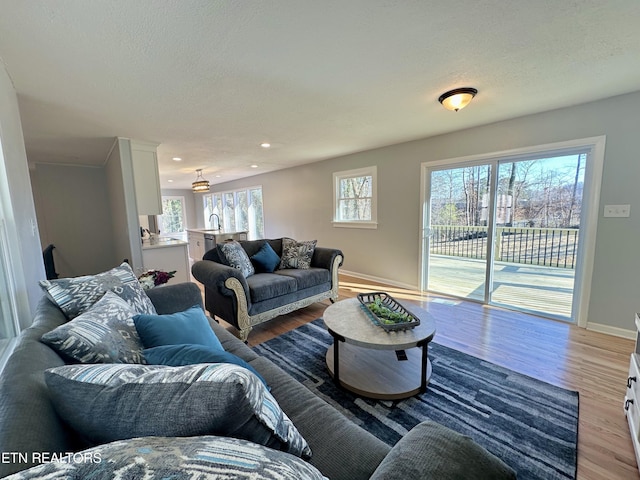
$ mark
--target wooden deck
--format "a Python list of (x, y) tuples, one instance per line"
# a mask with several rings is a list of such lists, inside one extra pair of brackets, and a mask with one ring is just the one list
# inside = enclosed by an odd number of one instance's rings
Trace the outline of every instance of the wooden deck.
[[(496, 262), (493, 280), (494, 288), (491, 300), (492, 304), (515, 308), (543, 315), (571, 319), (572, 295), (574, 283), (575, 271), (570, 269), (500, 262)], [(484, 261), (459, 257), (432, 255), (430, 259), (428, 290), (458, 297), (482, 301), (484, 296), (485, 270), (486, 266)]]

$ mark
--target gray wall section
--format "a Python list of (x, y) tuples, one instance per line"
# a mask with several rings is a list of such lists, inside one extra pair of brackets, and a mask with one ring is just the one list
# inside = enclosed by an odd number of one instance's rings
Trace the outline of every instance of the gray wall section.
[[(634, 312), (640, 310), (640, 283), (637, 276), (640, 271), (640, 253), (637, 245), (640, 234), (640, 162), (637, 157), (640, 116), (640, 91), (595, 102), (528, 116), (420, 140), (368, 151), (212, 186), (212, 191), (221, 191), (256, 185), (263, 186), (264, 210), (267, 237), (290, 236), (300, 240), (317, 239), (319, 245), (340, 247), (345, 253), (344, 269), (406, 285), (418, 286), (420, 272), (419, 253), (421, 163), (605, 135), (606, 144), (593, 275), (588, 317), (590, 323), (628, 330), (633, 330)], [(374, 165), (378, 166), (378, 228), (374, 230), (337, 228), (332, 226), (332, 172)], [(631, 204), (631, 218), (602, 218), (604, 204)], [(202, 209), (196, 197), (197, 214), (201, 216)]]
[(97, 273), (114, 267), (115, 254), (112, 237), (112, 222), (104, 168), (39, 164), (35, 167), (34, 190), (38, 192), (36, 205), (38, 214), (38, 222), (41, 228), (41, 241), (43, 246), (55, 244), (54, 255), (56, 270), (62, 278)]
[(119, 139), (115, 139), (114, 144), (105, 162), (105, 180), (107, 185), (108, 195), (108, 203), (111, 214), (111, 234), (110, 239), (113, 245), (114, 258), (111, 259), (113, 264), (119, 263), (126, 259), (130, 259), (131, 251), (128, 230), (128, 222), (123, 180), (123, 175), (120, 150), (120, 143)]

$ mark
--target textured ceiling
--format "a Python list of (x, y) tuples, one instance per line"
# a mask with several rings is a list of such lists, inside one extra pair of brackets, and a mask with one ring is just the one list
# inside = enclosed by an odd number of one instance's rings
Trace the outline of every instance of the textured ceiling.
[[(640, 2), (636, 0), (458, 0), (438, 1), (414, 0), (268, 1), (158, 0), (152, 1), (0, 0), (0, 55), (18, 94), (29, 163), (103, 164), (115, 136), (158, 142), (162, 188), (190, 187), (197, 168), (204, 168), (204, 177), (214, 183), (547, 110), (640, 90)], [(441, 92), (466, 85), (480, 90), (471, 105), (458, 113), (447, 111), (436, 102)], [(259, 145), (268, 141), (274, 146), (267, 150)], [(184, 159), (180, 163), (170, 160), (176, 155)]]

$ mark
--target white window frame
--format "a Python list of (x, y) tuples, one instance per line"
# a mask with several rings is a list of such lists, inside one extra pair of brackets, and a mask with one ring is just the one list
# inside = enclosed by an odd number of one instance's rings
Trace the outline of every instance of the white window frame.
[[(210, 224), (207, 215), (207, 198), (210, 198), (215, 210), (214, 196), (218, 196), (223, 200), (222, 203), (224, 206), (224, 199), (226, 194), (233, 194), (234, 203), (233, 214), (235, 226), (234, 231), (244, 231), (237, 226), (238, 220), (238, 212), (237, 208), (239, 204), (238, 199), (238, 194), (242, 192), (246, 192), (249, 212), (251, 208), (252, 191), (260, 190), (262, 198), (262, 205), (259, 213), (262, 220), (262, 224), (263, 230), (260, 236), (256, 226), (249, 215), (247, 231), (249, 240), (255, 240), (264, 238), (264, 198), (262, 189), (262, 185), (256, 185), (238, 189), (212, 192), (203, 195), (204, 223), (209, 229)], [(222, 211), (219, 215), (220, 225), (222, 231), (228, 230), (229, 219)]]
[[(187, 228), (186, 217), (186, 212), (185, 197), (177, 195), (162, 195), (161, 199), (161, 203), (163, 203), (165, 199), (170, 200), (178, 200), (181, 202), (182, 210), (182, 220), (183, 230), (180, 232), (160, 232), (164, 235), (165, 233), (172, 234), (180, 234), (185, 232)], [(164, 228), (164, 221), (163, 226)]]
[[(376, 229), (378, 225), (377, 218), (377, 166), (372, 166), (352, 170), (337, 172), (333, 172), (333, 227)], [(369, 175), (372, 179), (371, 214), (371, 219), (365, 220), (344, 220), (340, 218), (340, 207), (339, 209), (340, 200), (339, 196), (340, 192), (340, 184), (342, 180), (357, 177), (363, 177)]]

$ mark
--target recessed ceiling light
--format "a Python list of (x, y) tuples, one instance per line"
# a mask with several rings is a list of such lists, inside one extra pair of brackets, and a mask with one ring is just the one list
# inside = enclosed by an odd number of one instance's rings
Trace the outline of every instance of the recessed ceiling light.
[(221, 176), (222, 175), (219, 174), (215, 175), (215, 178), (220, 178)]
[(180, 157), (174, 157), (171, 159), (178, 162), (183, 160), (182, 159), (181, 157)]
[(252, 166), (251, 164), (251, 168), (258, 168), (258, 165), (257, 164), (253, 164)]
[(174, 180), (170, 179), (169, 178), (168, 183), (173, 183), (173, 181)]
[(261, 147), (267, 149), (265, 148), (270, 148), (271, 146), (271, 144), (266, 142), (260, 144)]

